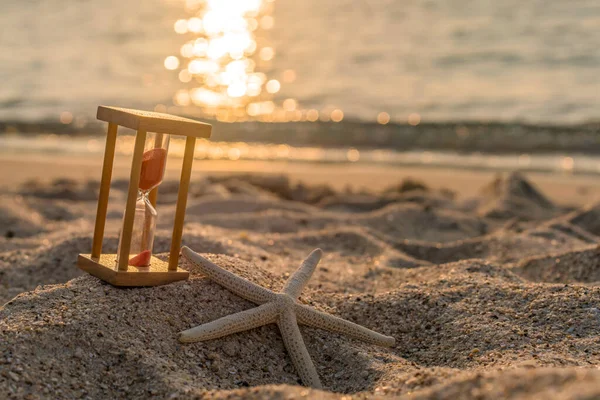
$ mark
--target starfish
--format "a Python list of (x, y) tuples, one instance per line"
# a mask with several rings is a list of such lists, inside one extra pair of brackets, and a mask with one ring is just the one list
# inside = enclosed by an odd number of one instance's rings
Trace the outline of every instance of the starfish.
[(183, 256), (198, 267), (210, 279), (241, 297), (259, 305), (258, 307), (227, 316), (182, 332), (179, 337), (180, 342), (189, 343), (214, 339), (273, 323), (277, 324), (289, 355), (304, 385), (322, 389), (319, 377), (303, 340), (298, 324), (319, 328), (349, 336), (373, 344), (390, 347), (394, 345), (396, 339), (381, 334), (346, 320), (313, 309), (297, 301), (300, 295), (313, 273), (322, 256), (322, 249), (317, 249), (311, 252), (298, 269), (289, 279), (280, 293), (273, 292), (223, 269), (185, 246), (181, 249)]

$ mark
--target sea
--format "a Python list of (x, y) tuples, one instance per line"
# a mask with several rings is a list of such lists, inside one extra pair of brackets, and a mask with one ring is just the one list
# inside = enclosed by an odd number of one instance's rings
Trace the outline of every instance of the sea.
[[(424, 159), (443, 154), (476, 155), (482, 148), (440, 147), (438, 138), (404, 147), (401, 140), (364, 141), (364, 132), (388, 129), (388, 137), (406, 131), (393, 125), (418, 129), (430, 126), (458, 141), (490, 125), (506, 127), (507, 141), (515, 141), (515, 125), (529, 147), (507, 146), (503, 156), (518, 160), (522, 155), (546, 153), (563, 166), (565, 157), (579, 160), (578, 155), (596, 151), (600, 104), (600, 1), (596, 0), (274, 0), (1, 0), (0, 5), (0, 120), (8, 133), (23, 125), (38, 124), (40, 132), (0, 139), (4, 151), (26, 139), (40, 144), (54, 123), (71, 126), (70, 131), (83, 131), (95, 118), (96, 106), (103, 104), (204, 116), (210, 121), (230, 118), (205, 104), (213, 99), (244, 108), (251, 102), (250, 86), (234, 86), (235, 79), (223, 96), (206, 98), (203, 87), (223, 88), (206, 77), (181, 75), (188, 62), (201, 54), (207, 33), (220, 23), (231, 27), (240, 15), (246, 20), (241, 37), (248, 46), (241, 57), (246, 61), (244, 80), (252, 74), (261, 79), (260, 105), (253, 108), (254, 117), (265, 103), (284, 110), (274, 122), (326, 126), (344, 124), (344, 129), (332, 129), (325, 147), (346, 154), (354, 148), (361, 152), (360, 161), (370, 158), (365, 151), (394, 151), (397, 159), (409, 158), (406, 152), (434, 151)], [(550, 134), (542, 147), (536, 147), (548, 129), (583, 127), (585, 140), (570, 148), (569, 135), (553, 142), (557, 135)], [(265, 141), (300, 148), (315, 144), (289, 141), (291, 128), (265, 128)], [(232, 140), (247, 142), (244, 127)], [(477, 134), (485, 154), (485, 135)], [(347, 139), (362, 134), (360, 144)], [(327, 155), (327, 161), (334, 162), (339, 156)], [(353, 156), (343, 156), (342, 161), (352, 161)]]

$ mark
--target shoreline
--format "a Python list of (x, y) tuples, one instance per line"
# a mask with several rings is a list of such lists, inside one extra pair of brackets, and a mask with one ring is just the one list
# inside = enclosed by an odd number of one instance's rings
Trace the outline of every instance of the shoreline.
[[(201, 139), (196, 143), (195, 156), (196, 160), (230, 161), (285, 162), (303, 164), (358, 164), (364, 166), (382, 166), (388, 168), (404, 167), (435, 168), (450, 168), (460, 170), (483, 170), (495, 172), (508, 172), (517, 170), (528, 173), (533, 172), (596, 176), (600, 174), (600, 156), (592, 154), (565, 152), (539, 153), (509, 153), (489, 154), (482, 152), (464, 152), (452, 150), (405, 150), (356, 148), (351, 146), (333, 147), (298, 146), (283, 144), (252, 142), (232, 142)], [(104, 139), (103, 135), (91, 136), (74, 136), (49, 134), (35, 135), (9, 134), (0, 136), (0, 156), (9, 156), (22, 155), (26, 157), (35, 155), (67, 158), (100, 156), (104, 151)], [(117, 156), (128, 156), (132, 152), (134, 135), (118, 135), (117, 144)], [(174, 159), (183, 157), (184, 139), (173, 137), (169, 157)]]
[[(448, 189), (456, 193), (458, 198), (467, 198), (477, 196), (484, 187), (497, 176), (506, 175), (506, 172), (483, 170), (428, 166), (393, 166), (352, 163), (300, 163), (280, 161), (220, 160), (194, 160), (192, 180), (201, 178), (205, 175), (226, 176), (237, 174), (250, 174), (285, 175), (290, 177), (290, 181), (296, 183), (300, 182), (312, 185), (328, 185), (337, 190), (343, 190), (347, 187), (351, 187), (355, 190), (379, 191), (406, 178), (418, 180), (435, 190)], [(0, 154), (0, 190), (11, 190), (30, 180), (36, 180), (45, 183), (64, 178), (76, 180), (100, 180), (102, 161), (102, 155), (80, 156), (66, 155), (8, 154)], [(594, 175), (577, 175), (537, 172), (526, 172), (528, 176), (553, 200), (565, 205), (583, 206), (600, 198), (600, 180)], [(130, 158), (124, 156), (117, 156), (114, 161), (113, 179), (129, 179)], [(178, 180), (180, 171), (180, 160), (175, 159), (167, 162), (165, 180)]]

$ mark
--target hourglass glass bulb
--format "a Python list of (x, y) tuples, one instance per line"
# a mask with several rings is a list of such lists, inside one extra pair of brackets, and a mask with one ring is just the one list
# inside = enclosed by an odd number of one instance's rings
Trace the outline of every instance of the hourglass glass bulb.
[[(128, 260), (128, 265), (138, 267), (149, 267), (151, 260), (154, 235), (156, 224), (157, 213), (149, 199), (149, 195), (150, 191), (158, 186), (162, 181), (164, 176), (168, 145), (169, 145), (169, 135), (163, 134), (157, 134), (148, 137), (142, 158), (138, 188), (138, 196), (135, 209), (133, 227), (130, 245), (130, 254)], [(120, 239), (119, 246), (119, 255), (120, 253), (121, 241)]]

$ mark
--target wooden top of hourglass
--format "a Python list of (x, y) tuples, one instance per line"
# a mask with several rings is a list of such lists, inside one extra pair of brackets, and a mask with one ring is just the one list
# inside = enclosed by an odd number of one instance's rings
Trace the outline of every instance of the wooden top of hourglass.
[(211, 134), (211, 125), (205, 123), (182, 117), (162, 113), (106, 106), (99, 106), (97, 112), (97, 119), (108, 122), (114, 123), (120, 126), (142, 131), (151, 132), (162, 132), (174, 135), (179, 135), (198, 138), (210, 138)]
[[(91, 254), (79, 254), (78, 263), (79, 268), (115, 286), (153, 286), (188, 279), (189, 272), (178, 267), (179, 251), (181, 246), (183, 225), (196, 139), (201, 138), (210, 138), (212, 128), (210, 124), (168, 114), (105, 106), (98, 106), (97, 119), (109, 122), (105, 151)], [(173, 225), (173, 230), (168, 263), (152, 256), (150, 267), (142, 269), (128, 267), (129, 246), (132, 234), (135, 206), (139, 184), (145, 142), (147, 132), (186, 136), (181, 175)], [(102, 248), (113, 163), (115, 152), (118, 126), (129, 128), (136, 131), (127, 199), (122, 229), (122, 243), (117, 263), (117, 254), (102, 254)], [(156, 187), (153, 191), (156, 197)]]

